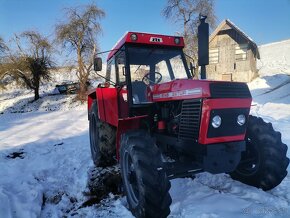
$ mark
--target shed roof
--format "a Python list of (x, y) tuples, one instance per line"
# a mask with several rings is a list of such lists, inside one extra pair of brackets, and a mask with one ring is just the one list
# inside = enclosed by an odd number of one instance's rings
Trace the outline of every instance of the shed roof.
[(233, 22), (228, 19), (224, 19), (219, 25), (213, 32), (210, 36), (209, 38), (209, 42), (211, 42), (214, 38), (223, 28), (226, 25), (230, 26), (233, 29), (238, 33), (250, 44), (251, 44), (254, 50), (255, 54), (258, 59), (260, 59), (260, 56), (257, 44), (255, 43), (253, 39), (249, 37), (246, 33), (236, 26)]

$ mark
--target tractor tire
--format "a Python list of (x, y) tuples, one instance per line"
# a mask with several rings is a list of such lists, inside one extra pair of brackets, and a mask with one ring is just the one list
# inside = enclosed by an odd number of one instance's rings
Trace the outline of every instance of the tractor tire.
[(94, 101), (91, 107), (91, 109), (89, 115), (89, 125), (90, 145), (92, 158), (95, 165), (95, 166), (100, 167), (104, 167), (111, 166), (115, 164), (116, 164), (116, 157), (115, 159), (116, 151), (116, 143), (115, 145), (116, 137), (116, 129), (110, 125), (100, 120), (98, 116), (98, 112), (97, 105), (96, 101)]
[(161, 153), (148, 133), (142, 130), (133, 130), (135, 131), (130, 131), (122, 135), (121, 140), (120, 156), (121, 174), (124, 188), (130, 210), (135, 217), (153, 217), (160, 218), (167, 217), (170, 213), (170, 205), (172, 201), (169, 192), (171, 186), (165, 171), (163, 168)]
[(264, 122), (262, 118), (255, 117), (250, 115), (249, 117), (248, 126), (246, 134), (246, 150), (247, 151), (243, 152), (241, 160), (235, 171), (230, 174), (233, 179), (252, 186), (263, 189), (265, 191), (272, 189), (281, 183), (282, 180), (286, 177), (289, 160), (286, 155), (288, 147), (282, 143), (281, 138), (281, 133), (274, 130), (271, 123)]

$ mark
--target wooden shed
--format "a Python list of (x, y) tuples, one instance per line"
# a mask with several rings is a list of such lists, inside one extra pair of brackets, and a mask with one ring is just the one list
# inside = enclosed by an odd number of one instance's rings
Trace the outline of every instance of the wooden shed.
[(207, 78), (214, 80), (236, 81), (243, 82), (249, 82), (256, 77), (257, 73), (256, 61), (260, 58), (258, 48), (255, 42), (228, 19), (226, 19), (221, 23), (211, 35), (209, 39), (209, 64), (206, 69), (207, 69)]

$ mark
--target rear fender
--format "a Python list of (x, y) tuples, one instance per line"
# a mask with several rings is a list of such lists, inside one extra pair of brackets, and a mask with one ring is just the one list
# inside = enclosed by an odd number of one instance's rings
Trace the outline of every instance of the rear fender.
[(127, 118), (121, 119), (118, 120), (118, 124), (116, 138), (116, 154), (118, 161), (119, 159), (119, 153), (120, 145), (121, 135), (129, 130), (136, 129), (140, 129), (141, 123), (141, 121), (147, 118), (148, 116), (149, 115), (144, 115), (142, 116), (131, 117)]
[(88, 95), (88, 120), (90, 116), (90, 112), (93, 102), (95, 101), (97, 102), (98, 112), (98, 118), (103, 121), (106, 122), (105, 112), (104, 107), (104, 102), (102, 88), (98, 88), (91, 90)]
[(94, 89), (90, 91), (88, 95), (88, 98), (87, 102), (88, 106), (87, 104), (88, 108), (88, 120), (90, 116), (90, 112), (93, 102), (96, 98), (96, 90)]

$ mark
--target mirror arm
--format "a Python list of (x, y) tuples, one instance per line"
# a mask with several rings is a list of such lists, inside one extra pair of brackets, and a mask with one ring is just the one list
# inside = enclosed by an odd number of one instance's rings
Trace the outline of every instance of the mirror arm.
[(96, 72), (97, 75), (101, 77), (107, 81), (110, 81), (108, 82), (114, 86), (116, 86), (116, 83), (112, 81), (109, 79), (108, 79), (100, 74)]
[(110, 50), (104, 51), (96, 53), (94, 54), (97, 55), (107, 53), (113, 51), (118, 50), (120, 49), (112, 49)]

